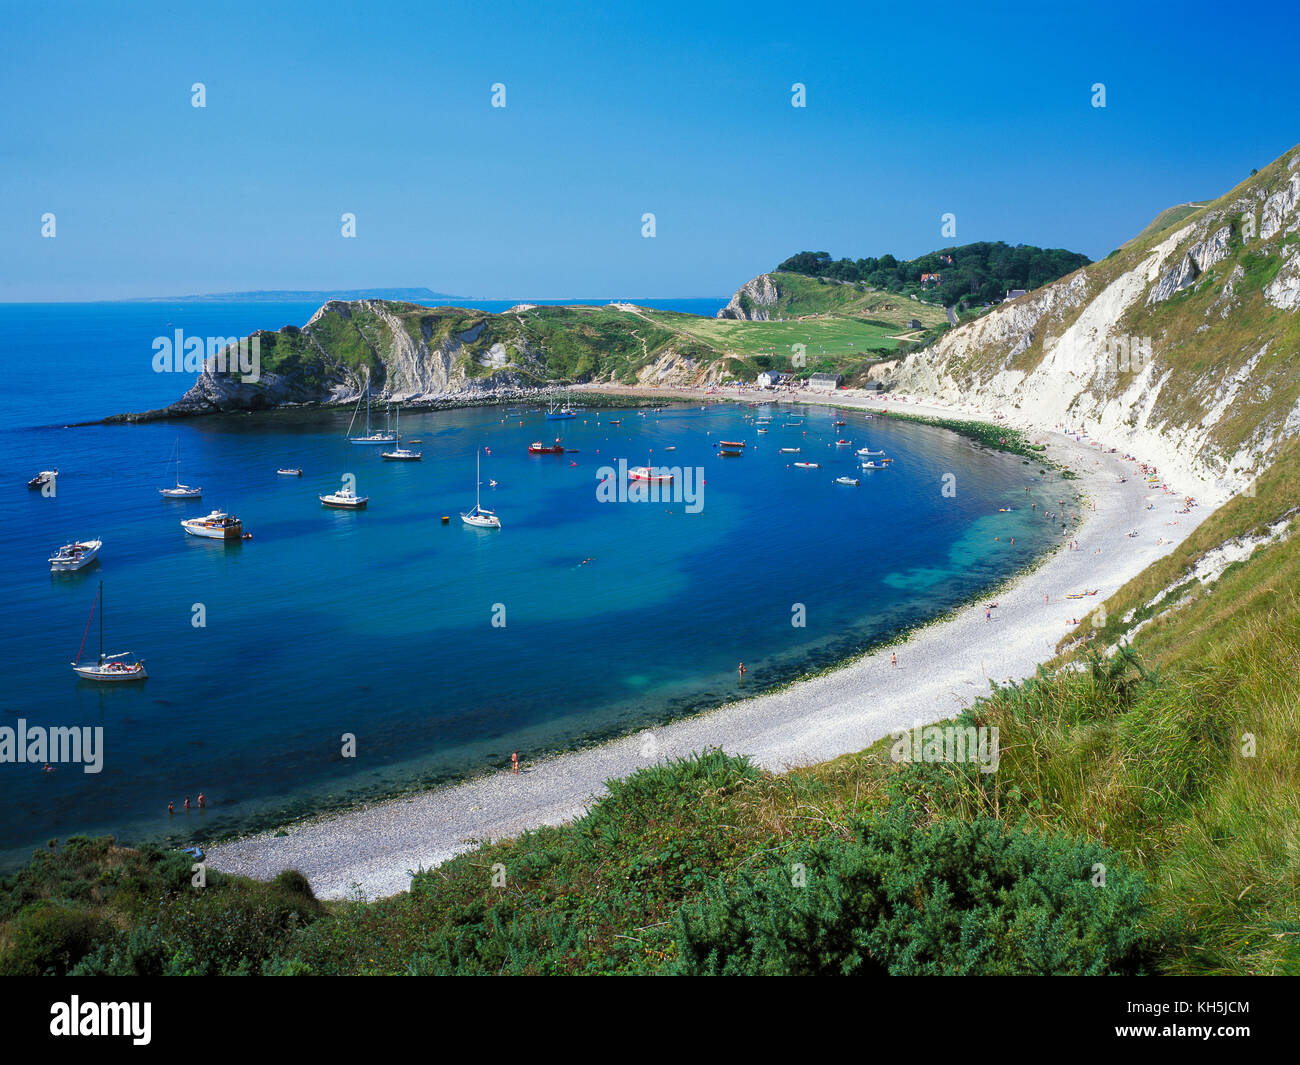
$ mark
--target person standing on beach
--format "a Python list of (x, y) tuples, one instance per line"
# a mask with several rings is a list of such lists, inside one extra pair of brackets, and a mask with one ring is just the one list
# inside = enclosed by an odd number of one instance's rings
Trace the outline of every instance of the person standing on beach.
[(517, 752), (512, 752), (511, 758), (512, 768), (512, 773), (519, 774), (519, 764)]
[(896, 667), (897, 661), (896, 654), (891, 652), (891, 668)]

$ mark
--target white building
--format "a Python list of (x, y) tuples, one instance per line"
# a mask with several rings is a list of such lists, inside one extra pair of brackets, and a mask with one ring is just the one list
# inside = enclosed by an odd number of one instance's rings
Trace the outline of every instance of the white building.
[(758, 373), (757, 380), (757, 384), (761, 387), (773, 387), (781, 384), (784, 378), (783, 374), (777, 371), (771, 370)]

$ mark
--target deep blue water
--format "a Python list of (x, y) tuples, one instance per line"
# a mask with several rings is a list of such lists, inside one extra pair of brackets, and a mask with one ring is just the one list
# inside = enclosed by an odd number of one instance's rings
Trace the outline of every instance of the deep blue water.
[[(192, 382), (150, 370), (151, 339), (179, 326), (191, 335), (230, 334), (306, 320), (315, 307), (211, 304), (0, 305), (11, 377), (0, 412), (0, 635), (11, 671), (0, 707), (0, 724), (103, 725), (108, 753), (102, 774), (0, 764), (0, 861), (11, 866), (49, 838), (105, 830), (127, 840), (204, 838), (475, 771), (633, 728), (736, 696), (736, 662), (747, 662), (749, 691), (830, 662), (935, 614), (1026, 564), (1051, 537), (1027, 508), (1060, 492), (1019, 458), (986, 452), (943, 430), (846, 413), (847, 427), (833, 429), (828, 409), (807, 407), (803, 424), (756, 434), (752, 409), (736, 405), (666, 407), (657, 415), (593, 410), (568, 423), (486, 409), (403, 415), (403, 435), (423, 438), (424, 462), (394, 465), (344, 439), (349, 415), (259, 415), (128, 426), (63, 426), (109, 413), (163, 406)], [(599, 503), (596, 470), (619, 459), (704, 468), (703, 510), (691, 514), (682, 503)], [(106, 649), (144, 656), (150, 680), (111, 689), (76, 680), (70, 669), (101, 577), (106, 590)], [(217, 507), (239, 514), (253, 540), (227, 546), (184, 536), (178, 521)], [(106, 542), (99, 564), (79, 574), (51, 576), (45, 558), (60, 542), (95, 537)], [(833, 485), (834, 476), (857, 470), (851, 449), (832, 446), (838, 435), (885, 450), (896, 462), (855, 489)], [(484, 445), (484, 502), (503, 518), (500, 532), (470, 530), (456, 516), (473, 503), (475, 448)], [(366, 513), (327, 511), (316, 499), (350, 473), (372, 501)], [(164, 502), (178, 439), (184, 480), (205, 486), (202, 501)], [(207, 813), (168, 820), (165, 804), (204, 791)], [(27, 490), (25, 479), (53, 465), (62, 471), (53, 499)], [(576, 455), (528, 456), (527, 443), (559, 434)], [(797, 446), (822, 469), (794, 470), (778, 447)], [(717, 439), (748, 440), (743, 458), (719, 458)], [(340, 757), (342, 733), (357, 736), (357, 758)], [(805, 604), (806, 628), (791, 626), (793, 604)], [(304, 468), (302, 480), (275, 476), (284, 465)], [(957, 477), (955, 498), (940, 491), (947, 473)], [(191, 624), (195, 603), (206, 609), (206, 627)], [(505, 606), (505, 627), (492, 626), (496, 603)]]

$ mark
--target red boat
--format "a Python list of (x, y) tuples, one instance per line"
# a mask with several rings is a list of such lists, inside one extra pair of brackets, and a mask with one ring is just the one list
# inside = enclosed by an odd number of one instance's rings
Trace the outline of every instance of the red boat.
[(727, 441), (724, 440), (719, 442), (719, 447), (730, 448), (743, 448), (746, 446), (745, 442)]
[(558, 439), (553, 446), (548, 446), (544, 445), (540, 442), (535, 442), (529, 445), (528, 450), (529, 454), (563, 454), (566, 450)]

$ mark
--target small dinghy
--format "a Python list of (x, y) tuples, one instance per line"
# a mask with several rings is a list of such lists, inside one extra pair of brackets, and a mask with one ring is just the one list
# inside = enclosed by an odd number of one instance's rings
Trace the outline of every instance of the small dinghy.
[(860, 486), (860, 480), (856, 478), (852, 478), (847, 476), (836, 477), (835, 483), (840, 485), (851, 486)]
[(292, 476), (301, 477), (303, 472), (301, 468), (281, 468), (276, 471), (278, 476)]
[(789, 453), (796, 454), (800, 452), (800, 448), (783, 448), (779, 449), (780, 453)]
[(815, 469), (819, 468), (819, 464), (814, 462), (796, 462), (793, 464), (796, 468), (811, 469)]

